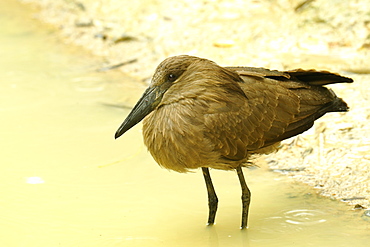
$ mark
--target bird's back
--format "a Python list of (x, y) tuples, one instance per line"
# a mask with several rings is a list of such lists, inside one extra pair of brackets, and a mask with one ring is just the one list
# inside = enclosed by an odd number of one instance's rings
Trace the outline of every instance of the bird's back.
[[(321, 117), (328, 112), (341, 112), (348, 111), (348, 105), (331, 90), (323, 86), (329, 84), (347, 82), (352, 82), (352, 79), (348, 78), (332, 73), (326, 71), (306, 70), (301, 69), (283, 72), (277, 71), (273, 71), (262, 68), (236, 67), (230, 68), (237, 72), (245, 83), (240, 83), (241, 87), (248, 97), (249, 104), (255, 106), (250, 110), (256, 113), (260, 111), (256, 105), (259, 103), (260, 93), (265, 96), (264, 102), (268, 101), (265, 106), (269, 111), (270, 116), (274, 116), (271, 125), (271, 129), (263, 134), (260, 138), (264, 140), (264, 146), (280, 141), (299, 134), (305, 131), (311, 127), (316, 119)], [(283, 129), (281, 122), (285, 126)]]
[[(224, 163), (235, 164), (246, 161), (249, 154), (270, 152), (274, 148), (269, 148), (283, 140), (301, 133), (312, 127), (314, 121), (328, 112), (339, 112), (348, 110), (347, 104), (341, 99), (337, 97), (333, 91), (323, 86), (327, 84), (343, 82), (352, 82), (351, 79), (328, 72), (298, 70), (283, 72), (269, 70), (261, 68), (237, 67), (229, 67), (225, 69), (232, 70), (240, 75), (243, 81), (238, 83), (246, 96), (241, 104), (240, 96), (230, 97), (230, 102), (235, 103), (235, 108), (223, 113), (208, 115), (206, 119), (209, 123), (206, 136), (215, 144), (215, 151), (219, 152)], [(227, 122), (227, 127), (217, 123)]]

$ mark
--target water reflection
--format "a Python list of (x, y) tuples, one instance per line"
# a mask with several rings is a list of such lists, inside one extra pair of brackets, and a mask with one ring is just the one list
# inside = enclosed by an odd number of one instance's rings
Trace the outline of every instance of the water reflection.
[(26, 178), (26, 183), (31, 184), (41, 184), (45, 182), (42, 178), (38, 177), (30, 177)]

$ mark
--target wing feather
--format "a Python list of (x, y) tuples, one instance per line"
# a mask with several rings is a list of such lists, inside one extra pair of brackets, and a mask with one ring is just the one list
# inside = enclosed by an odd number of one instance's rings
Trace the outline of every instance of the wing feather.
[(237, 72), (244, 82), (239, 84), (245, 95), (229, 93), (225, 99), (226, 103), (223, 112), (214, 112), (206, 116), (208, 131), (207, 138), (211, 138), (215, 148), (223, 157), (232, 160), (241, 160), (246, 158), (249, 152), (254, 152), (285, 139), (303, 132), (312, 126), (314, 121), (330, 110), (334, 101), (338, 98), (329, 90), (321, 86), (331, 83), (342, 82), (349, 82), (349, 79), (326, 71), (322, 72), (313, 70), (307, 71), (301, 69), (287, 72), (273, 71), (261, 68), (237, 67), (229, 67), (227, 68)]

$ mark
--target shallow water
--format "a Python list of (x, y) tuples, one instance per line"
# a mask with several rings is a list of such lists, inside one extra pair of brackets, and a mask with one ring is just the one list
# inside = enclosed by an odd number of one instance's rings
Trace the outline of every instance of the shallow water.
[(1, 114), (0, 131), (1, 135), (0, 180), (0, 246), (79, 246), (273, 246), (367, 246), (370, 240), (370, 222), (361, 217), (361, 212), (353, 211), (344, 204), (317, 196), (315, 191), (301, 184), (294, 183), (284, 176), (270, 172), (265, 168), (245, 169), (245, 175), (252, 192), (252, 203), (248, 231), (239, 230), (241, 206), (240, 201), (240, 189), (236, 172), (211, 171), (220, 203), (215, 227), (205, 226), (208, 213), (206, 191), (201, 171), (188, 174), (180, 174), (160, 169), (150, 156), (143, 145), (140, 125), (131, 130), (118, 140), (114, 140), (113, 134), (130, 109), (111, 105), (132, 106), (145, 88), (142, 83), (114, 71), (99, 73), (94, 71), (103, 65), (101, 59), (95, 58), (78, 49), (60, 44), (53, 34), (54, 30), (31, 19), (32, 14), (28, 9), (10, 0), (3, 0), (3, 6), (0, 10), (0, 55), (1, 94), (0, 109)]

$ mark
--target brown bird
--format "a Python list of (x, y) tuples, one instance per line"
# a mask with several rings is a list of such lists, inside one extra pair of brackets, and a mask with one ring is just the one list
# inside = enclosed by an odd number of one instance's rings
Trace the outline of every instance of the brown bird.
[(313, 126), (314, 121), (328, 112), (348, 112), (347, 104), (331, 90), (323, 86), (328, 84), (346, 82), (352, 82), (353, 80), (327, 71), (305, 70), (300, 69), (283, 72), (261, 68), (243, 67), (222, 67), (209, 60), (192, 56), (182, 55), (167, 58), (157, 67), (151, 83), (115, 134), (116, 139), (143, 119), (143, 135), (145, 144), (154, 158), (162, 167), (179, 172), (186, 172), (190, 169), (202, 168), (208, 194), (209, 213), (208, 224), (214, 224), (218, 201), (209, 172), (209, 168), (228, 170), (236, 169), (242, 189), (242, 219), (241, 228), (246, 228), (251, 194), (243, 175), (241, 167), (248, 166), (248, 158), (253, 154), (263, 154), (276, 150), (280, 141), (304, 132)]

